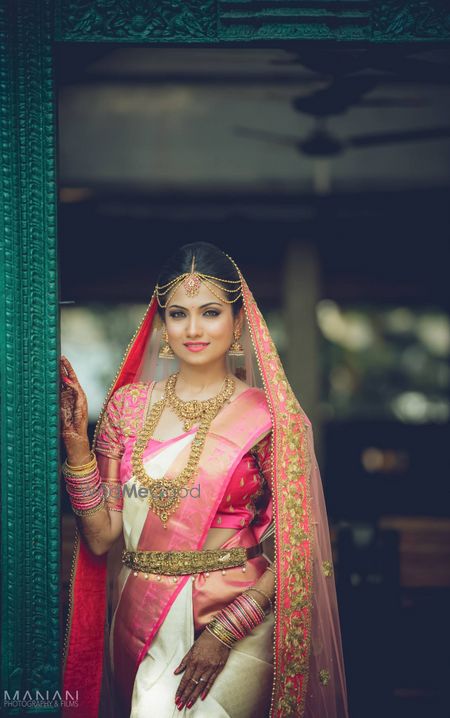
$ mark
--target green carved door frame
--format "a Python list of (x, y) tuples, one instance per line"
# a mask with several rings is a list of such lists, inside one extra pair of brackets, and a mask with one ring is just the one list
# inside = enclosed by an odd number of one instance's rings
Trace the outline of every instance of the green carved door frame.
[[(75, 42), (100, 42), (171, 45), (290, 44), (305, 41), (366, 45), (385, 43), (447, 43), (450, 39), (450, 10), (446, 0), (373, 1), (367, 0), (185, 0), (0, 0), (0, 102), (2, 157), (0, 172), (2, 210), (1, 215), (0, 312), (1, 351), (0, 362), (1, 550), (2, 570), (1, 704), (5, 715), (59, 713), (59, 708), (51, 700), (60, 687), (61, 623), (60, 598), (60, 498), (58, 416), (59, 307), (56, 210), (57, 206), (56, 127), (54, 43)], [(47, 709), (31, 707), (37, 691), (50, 701)], [(30, 707), (18, 709), (13, 699), (30, 700)]]

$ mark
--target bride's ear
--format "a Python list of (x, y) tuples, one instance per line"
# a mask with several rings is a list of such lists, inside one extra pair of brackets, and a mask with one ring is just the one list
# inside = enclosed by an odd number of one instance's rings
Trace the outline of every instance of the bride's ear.
[(240, 335), (242, 332), (245, 316), (244, 307), (241, 307), (237, 315), (235, 316), (234, 321), (234, 329), (238, 331)]
[(160, 329), (164, 327), (165, 326), (165, 322), (164, 321), (161, 317), (158, 311), (156, 311), (154, 318), (154, 325), (156, 329)]

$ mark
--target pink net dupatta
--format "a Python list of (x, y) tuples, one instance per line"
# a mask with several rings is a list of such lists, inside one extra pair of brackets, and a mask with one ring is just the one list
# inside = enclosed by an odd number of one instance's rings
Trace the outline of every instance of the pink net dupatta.
[[(241, 339), (244, 356), (228, 358), (229, 371), (245, 379), (248, 384), (264, 390), (272, 421), (271, 462), (272, 472), (272, 521), (263, 538), (272, 537), (277, 571), (274, 642), (274, 670), (270, 718), (294, 716), (298, 718), (345, 718), (348, 714), (343, 658), (327, 516), (318, 466), (315, 458), (311, 425), (289, 385), (276, 349), (249, 287), (240, 272), (245, 319)], [(70, 592), (71, 600), (65, 655), (64, 689), (75, 690), (83, 679), (83, 718), (98, 716), (101, 686), (106, 612), (106, 559), (94, 557), (77, 534)], [(116, 390), (127, 383), (163, 379), (178, 368), (176, 359), (158, 359), (162, 325), (155, 316), (157, 305), (154, 295), (127, 352), (106, 398), (97, 426), (96, 435), (108, 401)]]
[(255, 353), (273, 420), (272, 444), (274, 540), (277, 571), (274, 680), (270, 718), (296, 716), (311, 718), (345, 718), (348, 714), (344, 667), (327, 516), (318, 466), (315, 458), (311, 425), (289, 385), (279, 357), (264, 320), (246, 283), (242, 277), (245, 312)]

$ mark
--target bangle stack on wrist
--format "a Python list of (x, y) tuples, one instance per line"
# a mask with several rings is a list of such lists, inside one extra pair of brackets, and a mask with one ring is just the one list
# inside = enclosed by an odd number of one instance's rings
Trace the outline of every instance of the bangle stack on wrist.
[(246, 590), (248, 591), (254, 591), (266, 598), (269, 603), (270, 609), (266, 612), (268, 613), (273, 610), (273, 606), (272, 601), (270, 597), (267, 593), (260, 589), (256, 587), (251, 587)]
[(101, 486), (101, 482), (95, 454), (91, 451), (91, 460), (87, 463), (83, 465), (75, 466), (70, 465), (66, 459), (62, 466), (62, 472), (66, 482), (66, 486), (74, 513), (80, 516), (91, 516), (101, 509), (106, 504)]
[[(264, 620), (266, 613), (258, 602), (250, 593), (244, 592), (238, 596), (235, 600), (223, 609), (207, 624), (206, 629), (219, 640), (230, 648), (239, 640), (243, 638), (247, 635), (260, 623)], [(267, 597), (271, 605), (271, 601), (268, 595), (261, 591), (259, 592)]]

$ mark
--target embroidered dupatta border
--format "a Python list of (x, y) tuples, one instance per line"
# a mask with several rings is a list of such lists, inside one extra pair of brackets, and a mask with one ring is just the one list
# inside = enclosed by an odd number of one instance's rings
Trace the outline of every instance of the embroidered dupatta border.
[(309, 477), (311, 468), (306, 436), (308, 420), (302, 412), (289, 384), (264, 320), (244, 279), (241, 274), (244, 304), (252, 342), (256, 354), (273, 420), (272, 457), (273, 502), (275, 525), (275, 558), (277, 569), (275, 629), (274, 634), (274, 674), (270, 718), (303, 717), (308, 679), (309, 658), (311, 645), (312, 580), (312, 533), (310, 489)]

